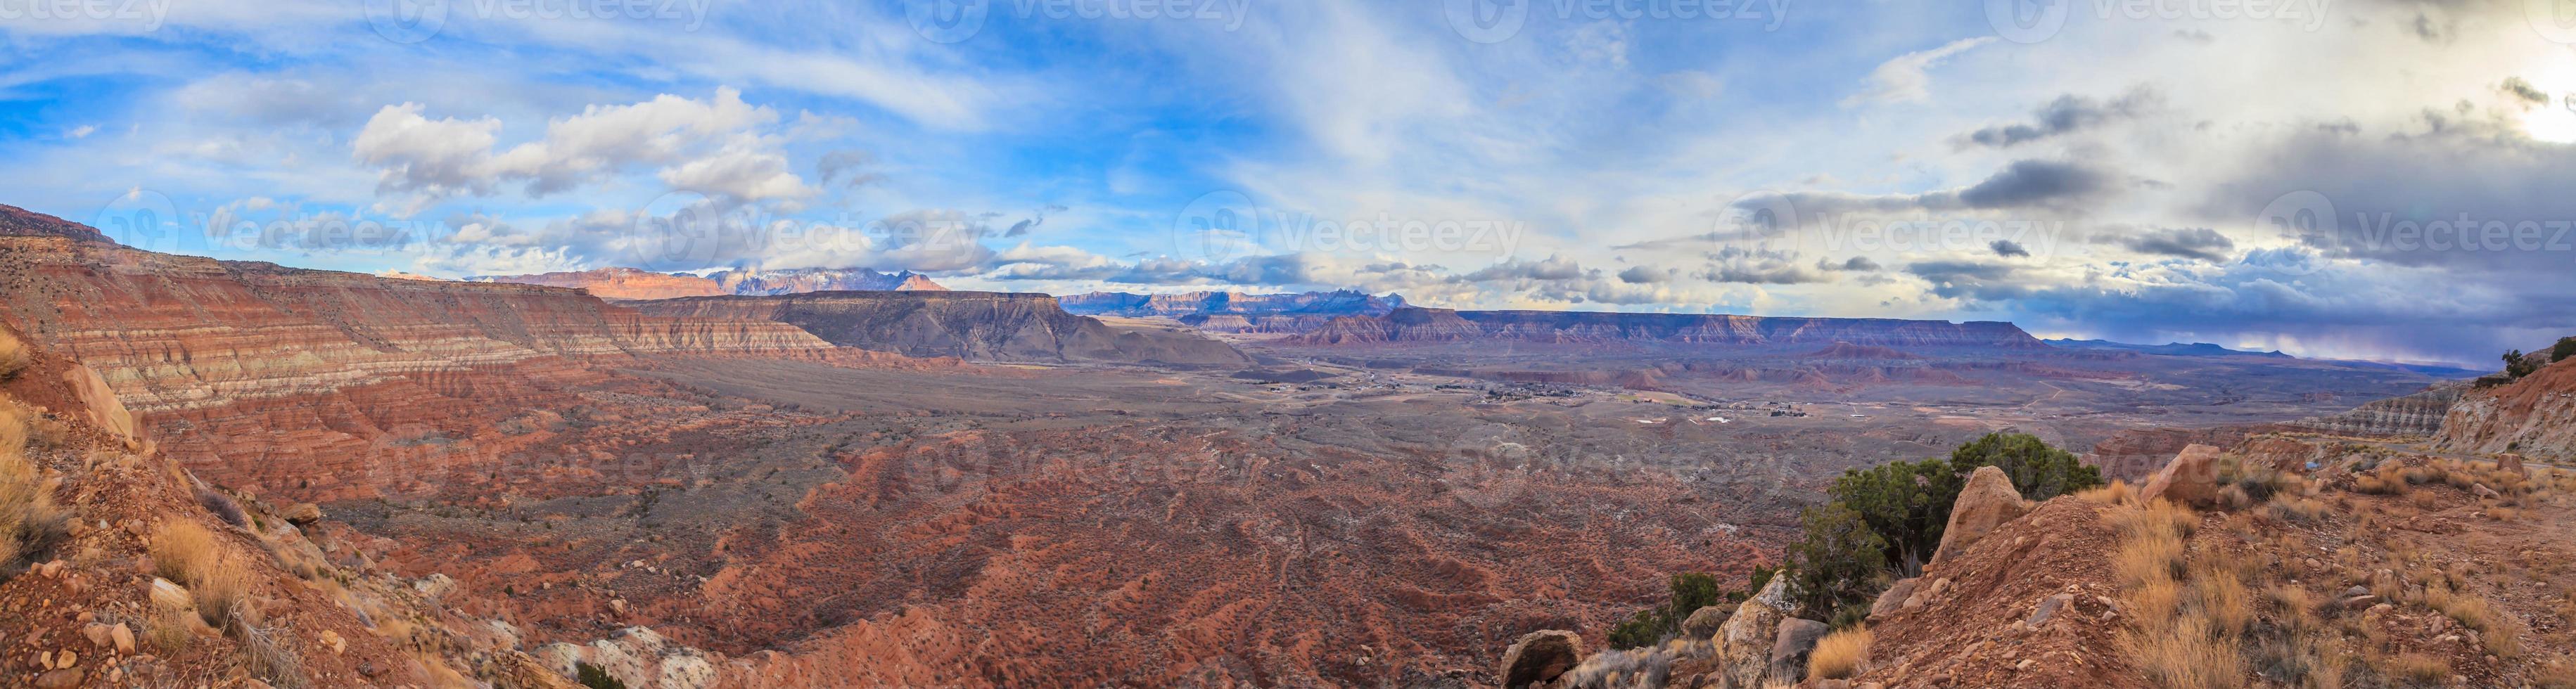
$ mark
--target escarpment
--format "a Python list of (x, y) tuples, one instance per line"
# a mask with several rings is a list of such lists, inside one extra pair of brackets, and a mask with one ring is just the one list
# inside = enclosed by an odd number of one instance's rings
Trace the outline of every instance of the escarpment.
[(2576, 358), (2567, 358), (2551, 364), (2511, 382), (2467, 391), (2446, 411), (2434, 440), (2440, 447), (2463, 453), (2516, 453), (2559, 461), (2576, 460)]
[(889, 362), (897, 357), (840, 348), (792, 325), (768, 320), (653, 316), (564, 288), (397, 279), (163, 254), (117, 246), (79, 225), (14, 209), (7, 210), (0, 237), (0, 318), (83, 364), (184, 464), (222, 482), (249, 487), (308, 487), (352, 480), (403, 462), (421, 445), (471, 436), (516, 408), (568, 402), (568, 388), (599, 381), (606, 367), (647, 365), (657, 356), (790, 358), (839, 363)]
[(1340, 318), (1294, 341), (1314, 345), (1438, 342), (1490, 339), (1569, 344), (1624, 342), (1741, 346), (1846, 344), (1859, 347), (1964, 347), (2041, 350), (2047, 346), (2010, 323), (1838, 318), (1763, 317), (1738, 315), (1530, 311), (1463, 311), (1407, 307), (1376, 317), (1358, 316)]
[(1248, 364), (1250, 359), (1222, 342), (1155, 329), (1120, 330), (1097, 319), (1066, 313), (1052, 296), (1040, 294), (949, 291), (937, 292), (877, 292), (822, 292), (781, 296), (687, 298), (638, 303), (637, 307), (652, 315), (723, 320), (756, 319), (792, 324), (838, 345), (917, 356), (943, 356), (992, 361), (1135, 363), (1232, 366)]

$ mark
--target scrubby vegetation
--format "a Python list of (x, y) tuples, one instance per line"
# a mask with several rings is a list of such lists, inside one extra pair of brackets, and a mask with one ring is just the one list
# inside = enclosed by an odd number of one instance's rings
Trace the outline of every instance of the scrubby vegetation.
[(1808, 677), (1826, 679), (1846, 679), (1860, 672), (1866, 663), (1873, 637), (1867, 626), (1856, 626), (1832, 633), (1821, 639), (1811, 653), (1808, 664)]
[(1766, 585), (1776, 571), (1769, 568), (1757, 567), (1747, 589), (1724, 589), (1717, 582), (1714, 576), (1706, 573), (1685, 573), (1672, 575), (1669, 581), (1670, 597), (1667, 603), (1637, 611), (1630, 620), (1613, 627), (1608, 640), (1614, 649), (1627, 649), (1651, 646), (1679, 632), (1690, 615), (1703, 607), (1739, 603)]
[(1884, 543), (1881, 557), (1903, 576), (1915, 576), (1937, 547), (1952, 510), (1968, 476), (1981, 466), (1996, 466), (2012, 479), (2015, 487), (2026, 499), (2041, 500), (2105, 485), (2098, 468), (2085, 465), (2077, 457), (2024, 433), (1993, 433), (1960, 446), (1946, 459), (1935, 458), (1914, 462), (1901, 461), (1866, 469), (1851, 470), (1835, 480), (1828, 492), (1834, 501), (1854, 511)]
[(32, 362), (32, 352), (26, 344), (12, 333), (0, 329), (0, 381), (8, 380)]
[(54, 502), (55, 480), (46, 478), (25, 454), (30, 437), (32, 415), (24, 408), (0, 399), (0, 578), (16, 570), (21, 560), (41, 551), (64, 534), (70, 514)]

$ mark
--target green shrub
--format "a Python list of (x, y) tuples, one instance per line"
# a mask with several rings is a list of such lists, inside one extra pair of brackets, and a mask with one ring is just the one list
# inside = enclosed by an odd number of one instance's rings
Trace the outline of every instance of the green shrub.
[(1936, 549), (1964, 479), (1949, 463), (1936, 458), (1917, 462), (1898, 461), (1868, 469), (1848, 470), (1827, 490), (1833, 500), (1857, 513), (1888, 544), (1883, 557), (1910, 575), (1917, 572)]
[(1993, 465), (2004, 471), (2024, 498), (2041, 500), (2105, 485), (2097, 467), (2085, 465), (2075, 455), (2048, 445), (2033, 435), (2014, 433), (1992, 433), (1958, 447), (1947, 460), (1900, 461), (1866, 469), (1848, 470), (1827, 491), (1834, 501), (1855, 511), (1886, 544), (1882, 557), (1903, 576), (1915, 576), (1939, 544), (1957, 497), (1970, 474), (1980, 467)]
[(1802, 511), (1803, 540), (1789, 547), (1788, 559), (1795, 572), (1799, 609), (1811, 619), (1830, 617), (1850, 605), (1864, 605), (1878, 593), (1883, 572), (1887, 569), (1886, 543), (1856, 511), (1837, 502)]
[(2519, 350), (2512, 350), (2501, 356), (2506, 365), (2504, 372), (2508, 378), (2518, 379), (2535, 372), (2538, 368), (2538, 364), (2528, 360), (2525, 354)]
[(1996, 466), (2011, 478), (2017, 491), (2026, 499), (2043, 500), (2105, 485), (2098, 468), (2085, 465), (2073, 454), (2050, 446), (2035, 436), (2016, 433), (1993, 433), (1961, 446), (1952, 453), (1950, 460), (1952, 470), (1963, 477), (1981, 466)]
[(628, 689), (626, 684), (610, 675), (604, 670), (588, 663), (577, 663), (576, 668), (577, 679), (582, 685), (591, 689)]
[(2554, 362), (2561, 361), (2576, 357), (2576, 337), (2566, 337), (2558, 341), (2551, 350), (2550, 361)]

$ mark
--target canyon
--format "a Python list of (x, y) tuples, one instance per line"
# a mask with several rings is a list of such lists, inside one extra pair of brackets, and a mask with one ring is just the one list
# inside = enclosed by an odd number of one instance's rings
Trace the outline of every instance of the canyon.
[[(1804, 507), (1842, 470), (1933, 454), (1999, 429), (2139, 457), (2248, 423), (2289, 425), (2374, 408), (2354, 425), (2412, 428), (2469, 448), (2563, 445), (2565, 402), (2518, 386), (2467, 388), (2456, 406), (2396, 399), (2439, 382), (2413, 371), (2278, 358), (2059, 350), (2006, 323), (1694, 315), (1445, 311), (1362, 294), (1086, 298), (962, 291), (836, 291), (619, 300), (575, 287), (398, 279), (162, 254), (119, 246), (79, 225), (0, 206), (0, 323), (43, 350), (47, 368), (10, 389), (144, 460), (167, 463), (147, 496), (82, 499), (115, 522), (149, 513), (214, 519), (183, 487), (204, 485), (273, 527), (301, 503), (316, 508), (295, 530), (211, 527), (258, 543), (310, 541), (325, 576), (306, 581), (285, 563), (259, 569), (278, 615), (363, 641), (308, 673), (315, 684), (424, 683), (442, 667), (488, 679), (525, 666), (567, 676), (589, 663), (634, 686), (691, 686), (660, 668), (684, 668), (722, 686), (1038, 684), (1488, 686), (1499, 649), (1531, 630), (1574, 629), (1594, 640), (1685, 571), (1738, 579), (1777, 561)], [(341, 578), (368, 582), (366, 606), (397, 608), (442, 642), (415, 645), (307, 591)], [(222, 673), (223, 658), (199, 654), (179, 660), (169, 676)], [(0, 598), (47, 596), (22, 579), (0, 583)], [(2563, 386), (2564, 362), (2524, 382)], [(1317, 321), (1262, 333), (1255, 318)]]

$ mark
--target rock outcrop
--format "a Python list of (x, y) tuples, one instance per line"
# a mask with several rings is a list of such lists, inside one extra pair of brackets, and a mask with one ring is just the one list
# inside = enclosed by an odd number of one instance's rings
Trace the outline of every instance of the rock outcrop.
[(1957, 499), (1931, 562), (1938, 563), (1953, 557), (2003, 524), (2020, 517), (2031, 509), (2031, 505), (2021, 497), (2004, 471), (1996, 466), (1982, 466), (1975, 470)]
[(2213, 504), (2218, 496), (2217, 473), (2220, 448), (2207, 445), (2192, 445), (2177, 454), (2167, 466), (2152, 477), (2140, 492), (2141, 500), (2165, 499), (2182, 505), (2203, 506)]
[(1722, 628), (1734, 611), (1734, 607), (1721, 605), (1702, 606), (1688, 616), (1682, 624), (1682, 633), (1687, 636), (1704, 639), (1713, 638)]
[(625, 267), (613, 267), (589, 270), (519, 275), (473, 276), (466, 281), (537, 285), (580, 289), (604, 299), (645, 300), (696, 296), (789, 294), (825, 291), (876, 290), (899, 291), (941, 291), (946, 289), (922, 275), (908, 271), (884, 273), (866, 269), (823, 269), (764, 270), (740, 268), (700, 276), (683, 273), (660, 273)]
[(1034, 293), (948, 292), (829, 292), (761, 297), (702, 297), (636, 303), (646, 313), (678, 318), (717, 320), (755, 319), (792, 324), (838, 345), (918, 356), (946, 356), (989, 361), (1080, 362), (1232, 366), (1249, 365), (1250, 359), (1222, 342), (1164, 329), (1118, 330), (1097, 319), (1065, 313), (1052, 296)]
[(2551, 364), (2510, 383), (2467, 391), (2446, 413), (2434, 441), (2440, 446), (2453, 452), (2489, 454), (2510, 452), (2545, 461), (2576, 462), (2576, 357)]
[(1769, 656), (1767, 680), (1775, 682), (1793, 683), (1804, 679), (1808, 658), (1816, 645), (1830, 630), (1824, 622), (1793, 618), (1782, 622), (1779, 626)]
[(1522, 635), (1506, 650), (1497, 673), (1505, 689), (1514, 689), (1550, 682), (1574, 667), (1583, 660), (1582, 639), (1573, 632), (1560, 630), (1543, 630)]
[(1983, 321), (1961, 323), (1923, 320), (1771, 317), (1728, 315), (1546, 311), (1461, 311), (1407, 307), (1377, 317), (1357, 316), (1340, 318), (1315, 332), (1292, 339), (1296, 343), (1312, 345), (1443, 342), (1484, 339), (1503, 339), (1528, 342), (1576, 344), (1624, 341), (1693, 345), (1755, 346), (1819, 346), (1840, 343), (1863, 347), (1967, 347), (1985, 349), (2047, 350), (2047, 346), (2011, 323)]
[(1790, 591), (1789, 576), (1775, 576), (1760, 592), (1743, 602), (1723, 626), (1715, 639), (1717, 667), (1715, 671), (1731, 686), (1746, 687), (1760, 686), (1764, 677), (1770, 672), (1772, 653), (1779, 643), (1781, 625), (1792, 618), (1795, 603)]
[(2287, 427), (2336, 435), (2409, 439), (2421, 439), (2437, 434), (2451, 409), (2470, 388), (2469, 382), (2442, 382), (2412, 395), (2371, 401), (2346, 412), (2303, 419), (2282, 424)]

